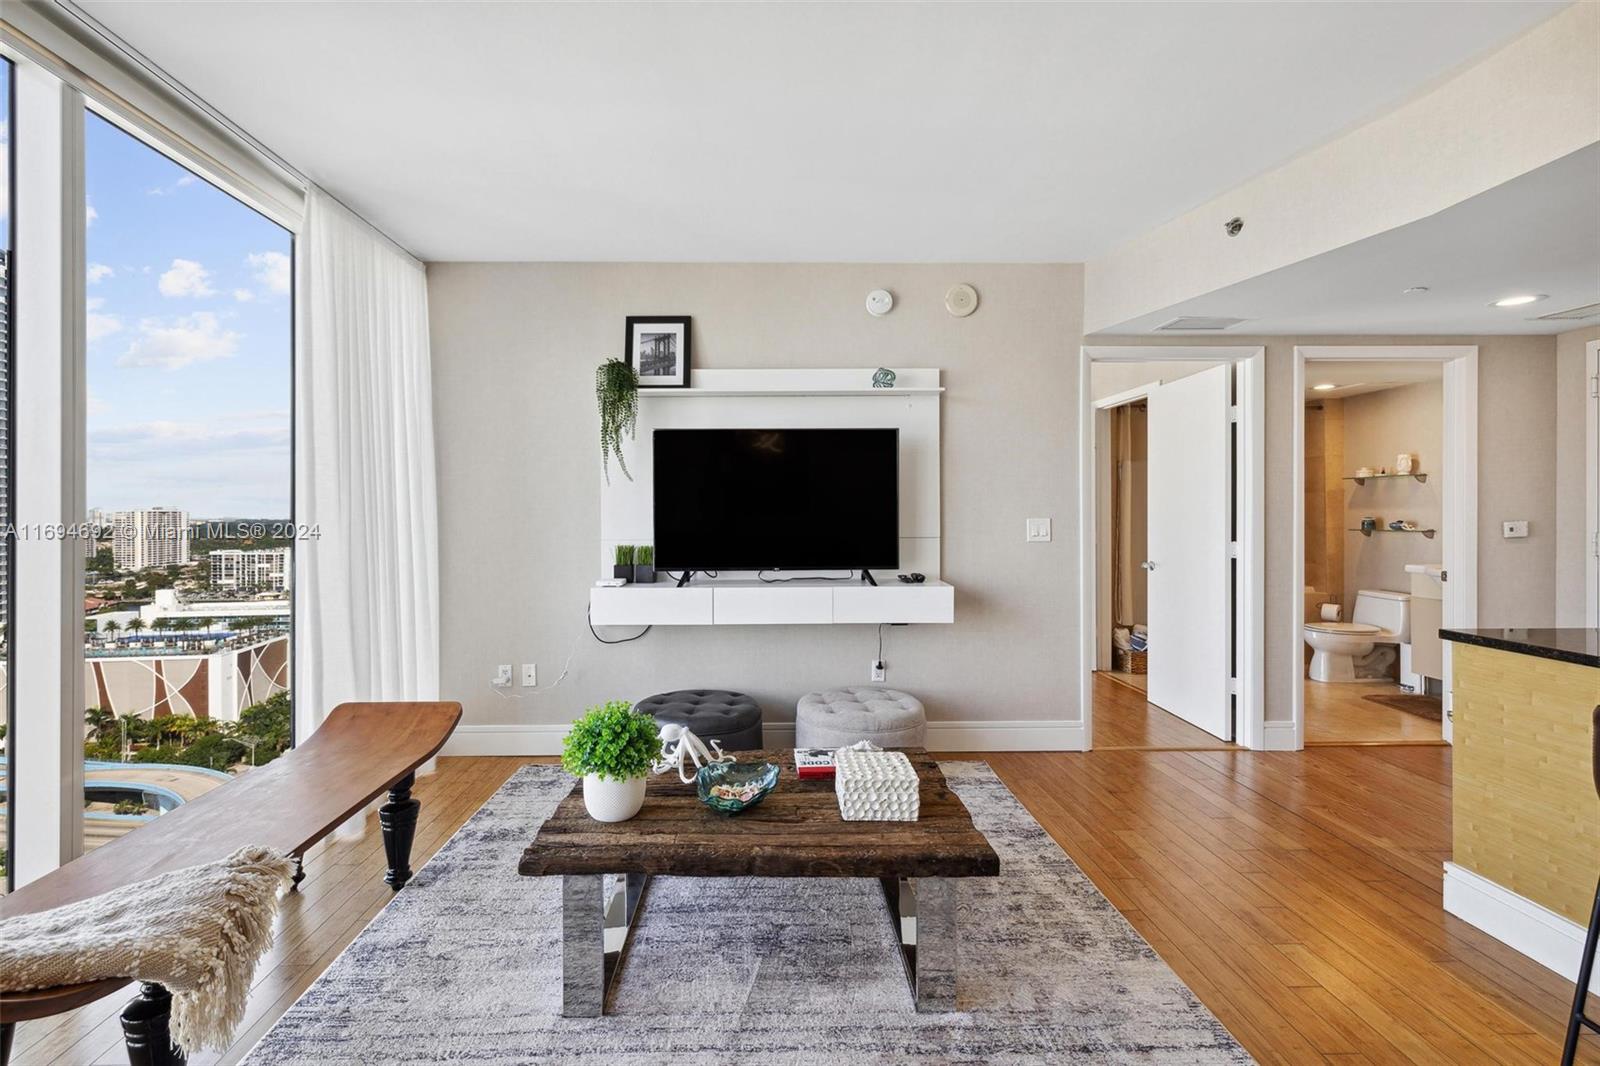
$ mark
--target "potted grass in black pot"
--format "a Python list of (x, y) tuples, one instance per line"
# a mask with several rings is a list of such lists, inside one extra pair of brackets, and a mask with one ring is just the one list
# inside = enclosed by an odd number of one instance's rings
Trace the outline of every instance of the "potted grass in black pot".
[(618, 544), (614, 550), (614, 557), (613, 578), (625, 581), (634, 580), (635, 546), (626, 544)]
[(650, 584), (656, 581), (656, 573), (654, 562), (653, 545), (642, 545), (635, 547), (633, 571), (633, 582), (640, 584)]

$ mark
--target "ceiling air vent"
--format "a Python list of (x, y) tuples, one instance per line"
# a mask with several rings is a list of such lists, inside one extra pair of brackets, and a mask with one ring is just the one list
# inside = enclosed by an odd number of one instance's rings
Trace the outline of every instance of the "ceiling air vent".
[(1538, 316), (1536, 320), (1581, 320), (1600, 316), (1600, 303), (1594, 303), (1588, 305)]
[(1240, 323), (1245, 319), (1225, 317), (1181, 316), (1156, 327), (1156, 331), (1188, 332), (1225, 330)]

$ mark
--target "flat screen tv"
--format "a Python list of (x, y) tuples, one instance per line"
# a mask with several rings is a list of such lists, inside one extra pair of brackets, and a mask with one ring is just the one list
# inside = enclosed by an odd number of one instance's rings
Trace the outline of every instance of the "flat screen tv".
[(657, 429), (653, 433), (655, 565), (659, 571), (894, 569), (898, 568), (898, 430), (893, 428), (807, 429)]

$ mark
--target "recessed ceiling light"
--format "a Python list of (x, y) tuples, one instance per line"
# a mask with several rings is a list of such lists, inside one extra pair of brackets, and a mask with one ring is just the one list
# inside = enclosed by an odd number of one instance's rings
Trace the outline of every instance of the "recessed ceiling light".
[(1327, 391), (1335, 389), (1339, 386), (1333, 383), (1320, 383), (1312, 386), (1313, 391)]
[(1544, 294), (1521, 294), (1506, 297), (1495, 301), (1490, 306), (1501, 307), (1516, 307), (1534, 303), (1549, 298)]
[(1430, 287), (1426, 286), (1412, 286), (1403, 290), (1403, 294), (1411, 295), (1416, 294), (1425, 294), (1431, 292)]

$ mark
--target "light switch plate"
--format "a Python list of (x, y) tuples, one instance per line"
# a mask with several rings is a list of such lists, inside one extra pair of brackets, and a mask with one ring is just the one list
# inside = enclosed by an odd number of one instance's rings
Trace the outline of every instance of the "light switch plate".
[(1503, 522), (1503, 539), (1525, 538), (1529, 536), (1529, 522), (1525, 520), (1513, 520)]
[(1040, 542), (1050, 542), (1052, 538), (1051, 531), (1051, 518), (1028, 518), (1026, 522), (1026, 541), (1031, 543)]
[(522, 664), (521, 671), (521, 687), (537, 687), (536, 664)]

